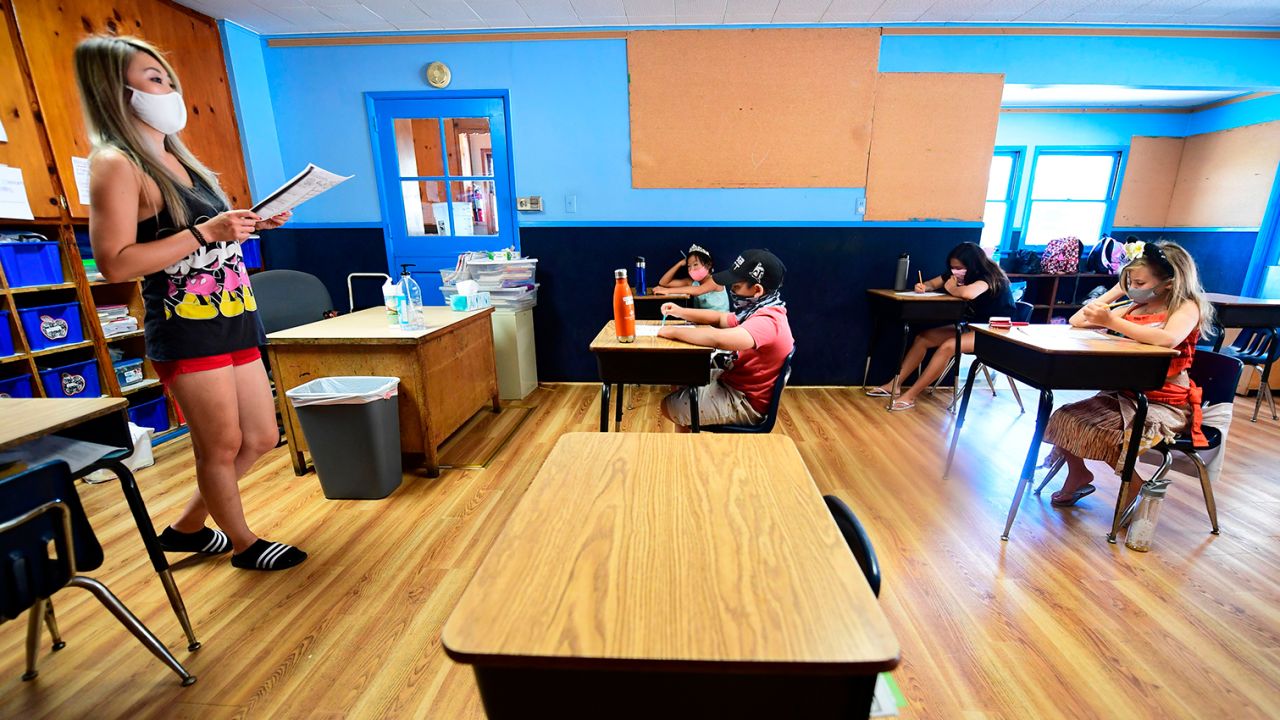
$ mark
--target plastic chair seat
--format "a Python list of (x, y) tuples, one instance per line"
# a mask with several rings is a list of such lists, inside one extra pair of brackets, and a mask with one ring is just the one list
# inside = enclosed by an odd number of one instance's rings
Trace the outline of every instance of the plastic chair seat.
[(1185, 453), (1215, 449), (1221, 446), (1222, 440), (1222, 433), (1219, 429), (1209, 426), (1202, 426), (1202, 431), (1205, 436), (1208, 443), (1208, 447), (1198, 448), (1194, 447), (1192, 438), (1188, 435), (1179, 436), (1174, 442), (1161, 444), (1160, 448), (1167, 448), (1170, 450), (1176, 450)]

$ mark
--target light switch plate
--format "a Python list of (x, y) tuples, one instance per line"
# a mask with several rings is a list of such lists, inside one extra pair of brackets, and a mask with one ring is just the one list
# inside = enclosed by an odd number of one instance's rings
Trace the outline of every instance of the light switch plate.
[(860, 197), (856, 204), (856, 213), (860, 215), (865, 215), (866, 211), (866, 197)]
[(537, 212), (542, 211), (543, 207), (541, 196), (517, 197), (517, 211), (526, 212)]

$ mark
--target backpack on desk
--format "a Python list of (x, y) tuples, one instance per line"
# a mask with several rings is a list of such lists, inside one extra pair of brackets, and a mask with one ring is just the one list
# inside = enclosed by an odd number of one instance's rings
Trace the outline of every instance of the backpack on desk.
[(1070, 274), (1078, 272), (1083, 247), (1083, 243), (1076, 237), (1071, 236), (1050, 240), (1041, 259), (1041, 272), (1049, 274)]

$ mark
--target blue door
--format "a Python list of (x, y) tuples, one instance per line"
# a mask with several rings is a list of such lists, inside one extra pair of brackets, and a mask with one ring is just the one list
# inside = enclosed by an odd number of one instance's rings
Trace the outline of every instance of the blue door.
[(518, 246), (505, 94), (489, 93), (482, 97), (470, 92), (454, 93), (367, 93), (388, 259), (394, 274), (405, 263), (415, 264), (411, 271), (423, 290), (424, 304), (442, 304), (440, 269), (453, 267), (462, 252), (498, 250)]

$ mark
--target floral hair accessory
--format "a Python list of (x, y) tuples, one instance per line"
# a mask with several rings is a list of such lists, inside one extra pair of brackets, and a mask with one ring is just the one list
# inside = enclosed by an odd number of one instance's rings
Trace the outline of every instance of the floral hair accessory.
[(1126, 262), (1131, 262), (1139, 257), (1143, 255), (1146, 243), (1142, 241), (1129, 242), (1124, 244), (1124, 252)]

